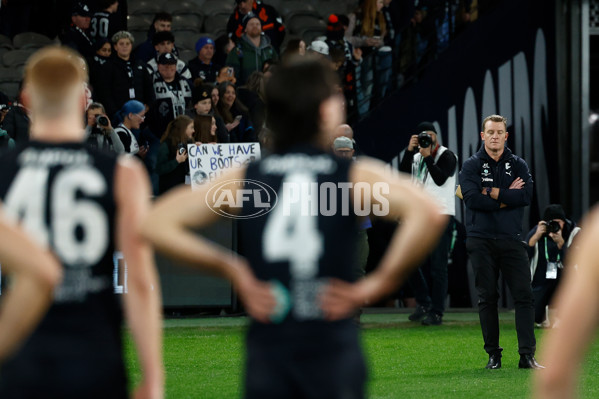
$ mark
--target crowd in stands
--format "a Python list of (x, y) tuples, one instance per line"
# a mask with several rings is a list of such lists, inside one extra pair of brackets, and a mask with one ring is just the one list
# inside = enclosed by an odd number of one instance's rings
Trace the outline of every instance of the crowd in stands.
[[(49, 43), (59, 43), (77, 50), (85, 61), (89, 74), (90, 109), (87, 114), (90, 140), (93, 144), (132, 153), (143, 159), (152, 177), (155, 193), (162, 191), (161, 177), (176, 170), (174, 161), (181, 163), (184, 157), (178, 153), (176, 140), (200, 142), (250, 142), (260, 140), (266, 112), (263, 100), (264, 84), (278, 64), (294, 56), (309, 52), (321, 54), (339, 74), (341, 84), (338, 90), (344, 95), (348, 121), (351, 125), (363, 117), (394, 89), (418, 78), (421, 69), (447, 47), (450, 40), (476, 18), (494, 0), (381, 0), (301, 2), (273, 0), (272, 5), (253, 0), (178, 0), (174, 1), (78, 0), (59, 2), (40, 2), (25, 0), (3, 0), (0, 9), (0, 54), (6, 68), (0, 68), (0, 92), (4, 89), (2, 76), (11, 75), (14, 83), (15, 71), (22, 71), (22, 64), (7, 65), (17, 51), (30, 51)], [(11, 110), (2, 114), (0, 140), (3, 134), (17, 143), (27, 140), (28, 117), (17, 93), (5, 93), (13, 98), (0, 97), (0, 107)], [(17, 39), (25, 32), (35, 32), (47, 36), (46, 41), (37, 39), (30, 46), (16, 48)], [(110, 122), (109, 128), (96, 126), (94, 118), (106, 115)], [(181, 127), (182, 119), (194, 129), (191, 134)], [(140, 26), (148, 32), (140, 39)]]

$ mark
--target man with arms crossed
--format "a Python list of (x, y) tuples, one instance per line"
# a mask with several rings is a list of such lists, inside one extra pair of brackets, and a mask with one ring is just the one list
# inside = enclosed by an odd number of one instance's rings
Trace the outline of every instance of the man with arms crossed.
[(75, 53), (63, 48), (49, 47), (39, 51), (30, 58), (25, 70), (25, 87), (23, 99), (31, 113), (31, 142), (8, 153), (0, 161), (0, 197), (4, 203), (7, 215), (19, 221), (25, 230), (40, 244), (51, 249), (62, 265), (64, 276), (62, 284), (55, 290), (52, 306), (30, 338), (14, 356), (6, 362), (0, 374), (0, 394), (1, 398), (128, 398), (121, 332), (122, 312), (119, 298), (113, 293), (113, 255), (116, 248), (121, 249), (128, 264), (128, 294), (123, 296), (124, 309), (138, 353), (143, 373), (141, 384), (136, 393), (139, 398), (163, 398), (163, 382), (160, 303), (159, 286), (151, 249), (138, 235), (137, 230), (149, 207), (150, 189), (144, 168), (132, 158), (98, 151), (85, 145), (82, 115), (85, 103), (84, 82), (88, 79)]
[[(144, 234), (158, 249), (173, 257), (221, 275), (231, 280), (252, 319), (247, 336), (247, 358), (245, 378), (245, 398), (363, 398), (366, 377), (365, 366), (359, 343), (358, 328), (351, 320), (355, 310), (392, 292), (415, 264), (433, 247), (446, 222), (434, 203), (405, 177), (391, 174), (379, 161), (366, 159), (356, 162), (336, 158), (330, 153), (330, 135), (343, 119), (342, 97), (338, 95), (336, 77), (329, 66), (310, 57), (282, 67), (270, 78), (266, 91), (266, 103), (269, 110), (267, 124), (273, 132), (274, 154), (245, 168), (235, 169), (194, 193), (187, 188), (174, 191), (160, 199), (144, 225)], [(342, 212), (346, 209), (365, 207), (368, 214), (388, 204), (387, 219), (403, 221), (378, 269), (356, 283), (350, 242), (356, 241), (358, 225), (357, 212)], [(267, 185), (277, 192), (278, 202), (268, 214), (248, 219), (264, 204), (245, 201), (243, 205), (218, 203), (213, 193), (219, 184), (231, 181), (227, 186), (233, 198), (237, 198), (241, 178)], [(238, 215), (240, 219), (239, 232), (242, 258), (195, 235), (190, 228), (208, 225), (219, 217), (214, 211)], [(307, 187), (324, 183), (336, 193), (336, 213), (326, 216), (321, 212), (304, 212), (319, 202), (314, 192), (306, 192)], [(342, 199), (341, 185), (356, 187), (357, 183), (372, 188), (376, 183), (387, 188), (382, 198), (372, 195), (373, 191), (353, 189)]]
[(498, 291), (498, 280), (500, 270), (507, 283), (515, 303), (515, 317), (520, 357), (519, 368), (540, 368), (534, 357), (536, 346), (534, 331), (534, 311), (530, 272), (525, 244), (523, 240), (522, 222), (524, 207), (530, 205), (533, 189), (533, 181), (526, 162), (512, 153), (506, 145), (508, 136), (506, 119), (498, 115), (491, 115), (484, 119), (480, 136), (484, 143), (481, 149), (464, 163), (459, 176), (459, 180), (466, 209), (467, 249), (475, 273), (475, 284), (478, 295), (479, 316), (484, 340), (484, 348), (490, 357), (486, 369), (501, 369), (501, 353), (503, 349), (499, 346)]

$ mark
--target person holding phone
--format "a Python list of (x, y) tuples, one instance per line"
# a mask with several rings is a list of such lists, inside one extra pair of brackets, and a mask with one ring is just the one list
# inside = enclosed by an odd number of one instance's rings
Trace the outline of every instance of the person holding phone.
[(185, 115), (180, 115), (169, 123), (165, 132), (161, 139), (161, 144), (159, 149), (156, 170), (159, 177), (159, 186), (158, 193), (161, 194), (178, 185), (185, 184), (189, 171), (187, 144), (193, 142), (194, 131), (194, 120)]
[(249, 113), (247, 107), (238, 100), (235, 86), (227, 82), (219, 85), (219, 95), (220, 99), (216, 107), (218, 113), (222, 118), (229, 133), (231, 142), (253, 142), (257, 141), (255, 131), (252, 122), (249, 117)]

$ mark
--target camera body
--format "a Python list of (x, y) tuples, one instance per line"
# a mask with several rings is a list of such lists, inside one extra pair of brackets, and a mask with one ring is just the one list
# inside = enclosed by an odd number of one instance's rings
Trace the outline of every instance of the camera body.
[(104, 127), (105, 127), (109, 126), (109, 122), (108, 118), (104, 115), (97, 115), (96, 118), (96, 122), (99, 126)]
[(178, 154), (181, 155), (184, 153), (185, 153), (186, 149), (186, 145), (182, 143), (179, 143), (178, 148)]
[(545, 221), (544, 223), (546, 226), (546, 232), (547, 234), (552, 233), (558, 233), (561, 228), (559, 222), (558, 222), (554, 220), (548, 220), (550, 221)]
[(418, 141), (419, 147), (424, 148), (428, 148), (432, 143), (432, 137), (425, 130), (418, 135)]

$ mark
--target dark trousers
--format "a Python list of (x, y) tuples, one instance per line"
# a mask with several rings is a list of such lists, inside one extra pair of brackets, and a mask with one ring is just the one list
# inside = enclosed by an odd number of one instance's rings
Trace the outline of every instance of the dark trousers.
[(498, 300), (499, 296), (498, 287), (499, 272), (501, 272), (509, 288), (515, 304), (515, 318), (519, 349), (519, 354), (534, 354), (536, 347), (536, 342), (534, 334), (534, 311), (530, 272), (527, 255), (523, 242), (512, 240), (499, 240), (468, 237), (466, 244), (467, 250), (473, 266), (475, 277), (475, 284), (478, 295), (479, 316), (483, 335), (485, 351), (491, 355), (502, 351), (499, 342)]
[(557, 287), (559, 280), (548, 280), (542, 285), (533, 287), (534, 302), (535, 312), (535, 322), (539, 324), (545, 322), (546, 310), (546, 306), (550, 304)]
[(427, 307), (431, 307), (431, 310), (438, 314), (443, 315), (448, 291), (448, 254), (450, 247), (453, 233), (454, 223), (454, 218), (452, 216), (436, 247), (427, 260), (430, 266), (431, 280), (431, 284), (430, 291), (421, 267), (412, 274), (408, 281), (418, 304)]

